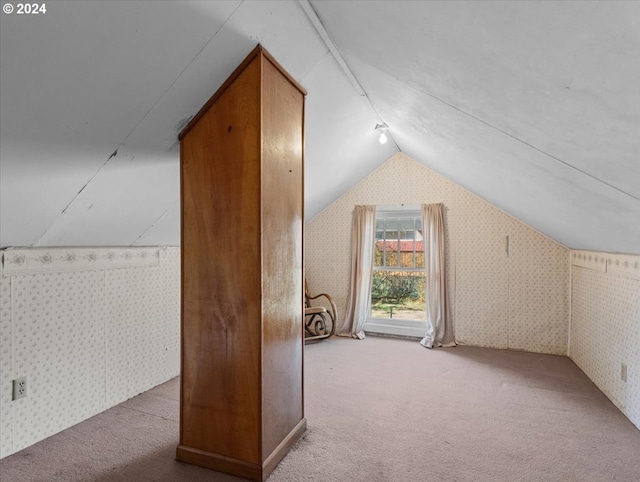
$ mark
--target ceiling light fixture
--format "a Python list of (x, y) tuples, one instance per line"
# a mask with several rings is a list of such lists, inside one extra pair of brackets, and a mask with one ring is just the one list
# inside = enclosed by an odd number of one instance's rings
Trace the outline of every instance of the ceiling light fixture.
[(388, 140), (387, 131), (389, 127), (386, 123), (382, 122), (384, 123), (378, 124), (375, 126), (375, 130), (379, 133), (379, 140), (380, 144), (386, 144)]

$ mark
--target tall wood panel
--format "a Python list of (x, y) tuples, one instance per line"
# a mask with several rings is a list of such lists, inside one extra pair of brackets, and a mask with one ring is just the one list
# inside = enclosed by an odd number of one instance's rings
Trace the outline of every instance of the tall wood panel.
[(303, 291), (302, 253), (303, 205), (303, 147), (304, 91), (265, 50), (258, 46), (181, 133), (182, 259), (182, 344), (180, 444), (177, 449), (177, 459), (254, 480), (264, 480), (307, 427), (303, 411), (303, 335), (302, 331)]

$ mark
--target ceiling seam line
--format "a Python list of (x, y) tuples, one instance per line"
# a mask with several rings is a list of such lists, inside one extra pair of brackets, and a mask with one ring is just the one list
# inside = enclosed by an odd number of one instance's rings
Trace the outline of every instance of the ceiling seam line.
[(298, 3), (314, 28), (334, 58), (349, 80), (352, 85), (360, 96), (367, 96), (364, 90), (353, 73), (349, 68), (344, 59), (339, 52), (336, 46), (314, 8), (313, 7), (308, 0), (298, 0)]
[[(373, 104), (370, 98), (340, 53), (335, 43), (328, 32), (319, 16), (311, 4), (309, 0), (298, 0), (298, 3), (314, 28), (343, 72), (357, 92), (359, 96), (364, 97), (380, 124), (385, 124), (382, 118)], [(387, 131), (387, 135), (392, 141), (398, 152), (402, 152), (400, 148), (391, 133)]]
[[(246, 0), (242, 0), (231, 13), (224, 22), (204, 44), (180, 72), (173, 81), (162, 93), (126, 136), (124, 140), (120, 142), (114, 152), (103, 164), (96, 172), (83, 186), (62, 211), (60, 215), (64, 215), (69, 208), (75, 201), (88, 184), (93, 181), (111, 159), (117, 155), (118, 150), (122, 147), (135, 131), (138, 127), (148, 116), (159, 102), (163, 99), (166, 94), (209, 43), (213, 40), (244, 2)], [(56, 223), (60, 217), (59, 215), (37, 240), (32, 246), (37, 244), (43, 239)]]
[(180, 199), (178, 198), (172, 203), (170, 205), (167, 209), (163, 211), (161, 215), (153, 221), (149, 227), (145, 230), (133, 241), (130, 246), (133, 246), (140, 239), (152, 228), (153, 228), (158, 221), (165, 216), (166, 213), (171, 209), (178, 203)]
[(144, 115), (132, 129), (122, 142), (119, 144), (118, 148), (122, 147), (135, 131), (141, 123), (145, 120), (155, 107), (165, 96), (167, 92), (168, 92), (200, 54), (218, 34), (224, 27), (244, 2), (246, 0), (242, 0), (224, 22), (213, 34), (196, 53), (180, 72), (173, 81), (160, 95)]
[(109, 157), (100, 167), (93, 175), (82, 187), (74, 196), (65, 207), (58, 216), (44, 232), (38, 238), (32, 245), (33, 246), (37, 245), (48, 233), (55, 225), (58, 220), (66, 213), (69, 208), (75, 201), (89, 184), (93, 181), (104, 168), (110, 160), (118, 154), (118, 149), (116, 149)]
[(476, 120), (497, 131), (523, 144), (552, 159), (565, 165), (570, 168), (575, 170), (590, 178), (599, 182), (611, 188), (636, 200), (640, 201), (640, 198), (633, 195), (607, 182), (602, 180), (591, 174), (573, 165), (517, 137), (462, 109), (428, 92), (422, 91), (427, 95), (444, 104), (475, 120)]

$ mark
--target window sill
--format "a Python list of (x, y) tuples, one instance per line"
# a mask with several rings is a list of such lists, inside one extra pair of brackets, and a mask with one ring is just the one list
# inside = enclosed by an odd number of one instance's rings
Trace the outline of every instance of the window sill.
[(364, 328), (365, 332), (393, 335), (405, 337), (409, 337), (422, 338), (426, 331), (426, 322), (418, 320), (386, 319), (378, 318), (369, 318), (366, 323)]

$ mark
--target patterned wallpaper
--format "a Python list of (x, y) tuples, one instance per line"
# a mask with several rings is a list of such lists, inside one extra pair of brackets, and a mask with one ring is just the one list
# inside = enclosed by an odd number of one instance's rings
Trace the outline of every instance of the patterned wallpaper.
[[(38, 248), (34, 249), (9, 249), (2, 251), (2, 274), (0, 282), (1, 335), (0, 339), (1, 413), (0, 458), (16, 452), (179, 374), (179, 329), (180, 257), (179, 248)], [(12, 379), (27, 375), (28, 397), (12, 401)]]
[(13, 452), (12, 421), (12, 363), (12, 333), (11, 310), (12, 306), (10, 293), (11, 289), (10, 279), (0, 276), (0, 381), (1, 385), (0, 392), (0, 458)]
[[(640, 256), (580, 251), (572, 251), (572, 308), (569, 356), (633, 423), (640, 429)], [(622, 364), (627, 366), (627, 382), (622, 380)]]
[[(569, 308), (569, 273), (568, 252), (566, 248), (518, 221), (404, 154), (396, 154), (305, 225), (305, 269), (311, 292), (327, 292), (335, 298), (341, 318), (344, 313), (349, 280), (350, 258), (350, 229), (353, 206), (357, 204), (416, 204), (442, 202), (445, 207), (447, 266), (451, 288), (452, 308), (457, 341), (466, 344), (565, 355), (567, 351)], [(509, 236), (509, 257), (506, 248), (506, 236)]]

